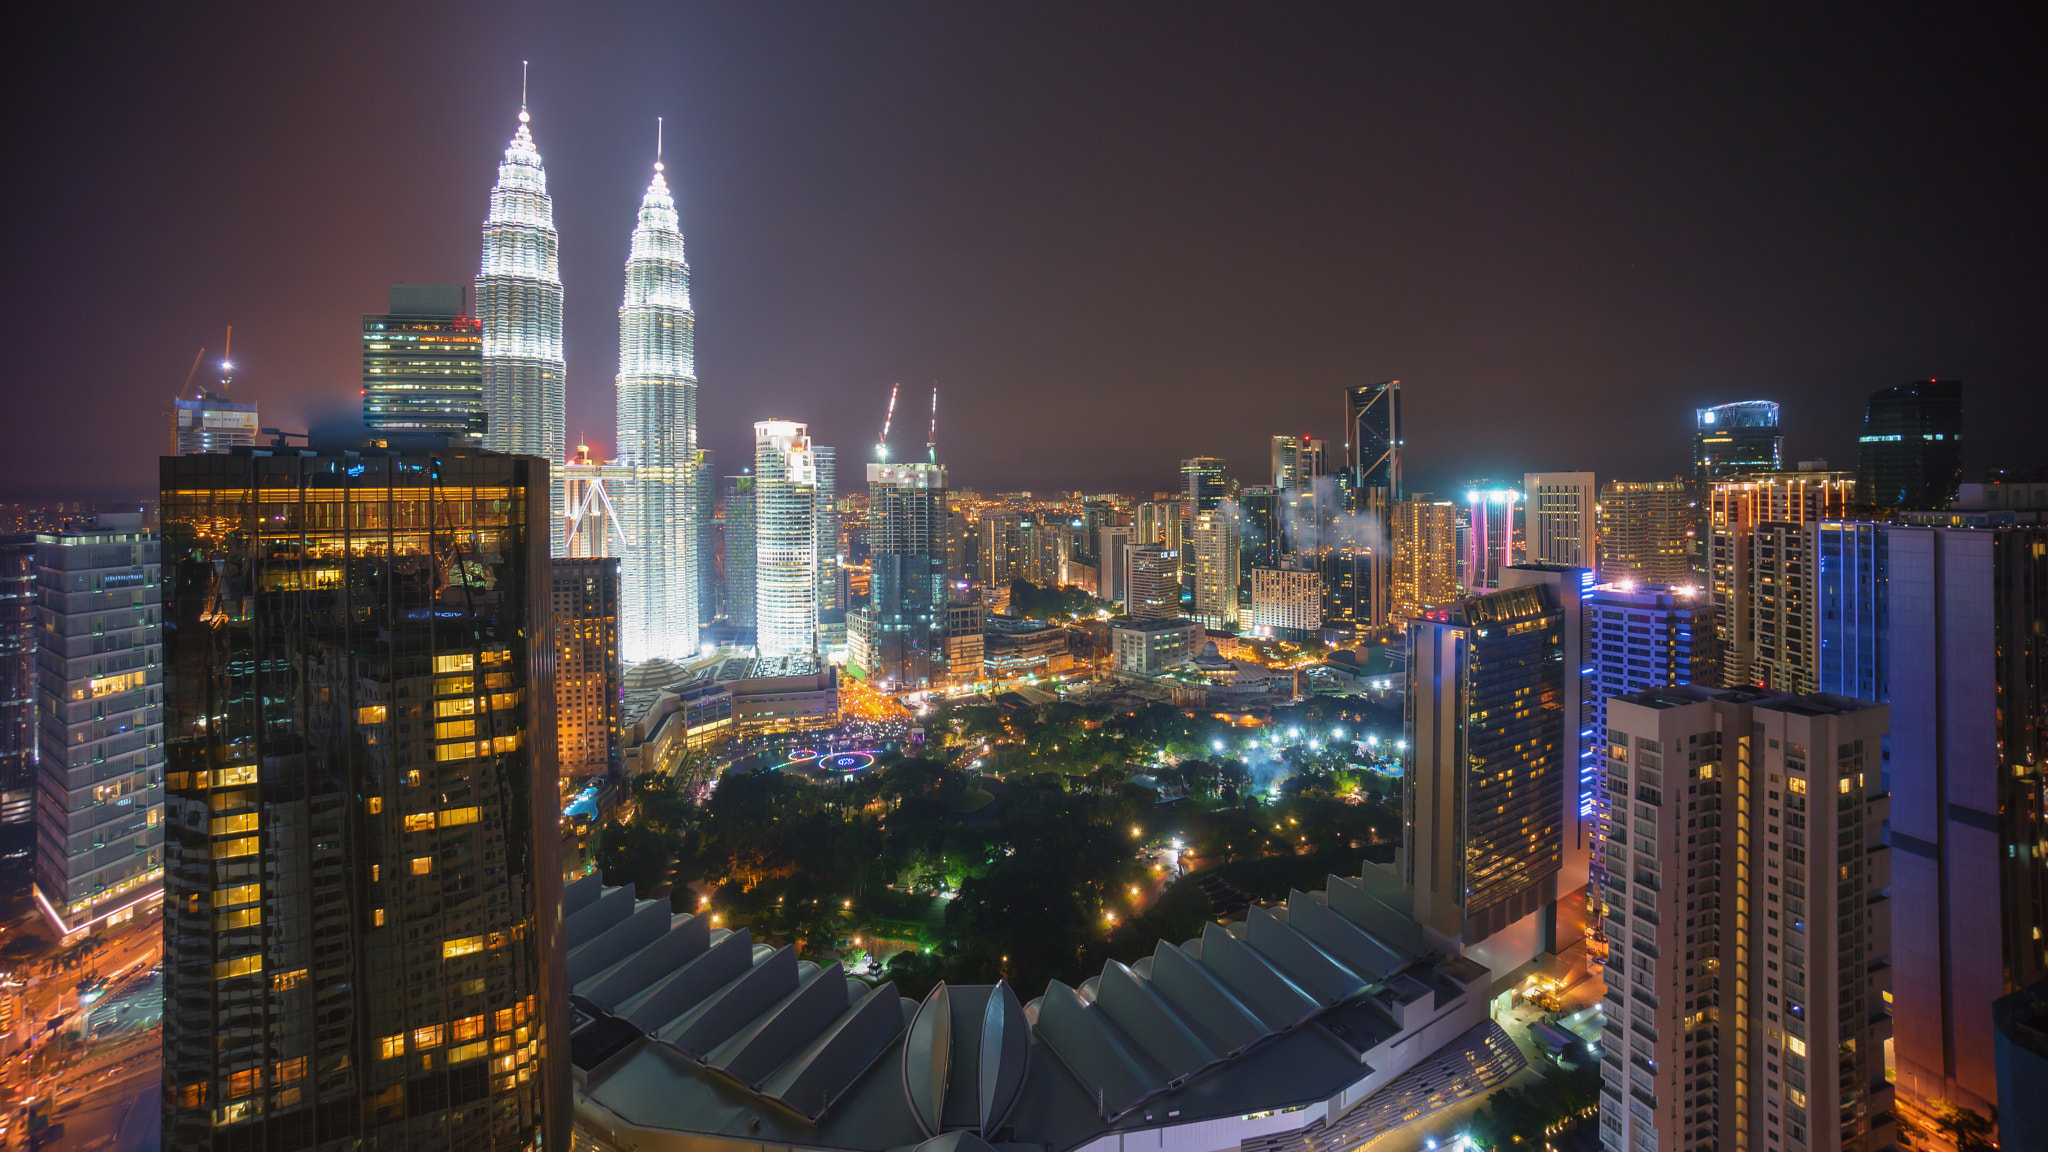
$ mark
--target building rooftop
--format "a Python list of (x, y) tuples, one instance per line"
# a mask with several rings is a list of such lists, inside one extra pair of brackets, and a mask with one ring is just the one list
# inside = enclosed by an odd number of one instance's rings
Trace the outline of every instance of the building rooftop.
[(1761, 688), (1730, 689), (1699, 685), (1682, 684), (1657, 686), (1613, 696), (1609, 699), (1661, 710), (1716, 700), (1737, 703), (1765, 701), (1784, 696), (1784, 694)]
[(1184, 618), (1135, 618), (1128, 616), (1118, 616), (1110, 620), (1112, 627), (1119, 630), (1145, 632), (1155, 632), (1195, 627), (1199, 627), (1194, 621)]
[[(1114, 961), (1076, 988), (1054, 981), (1027, 1004), (1006, 984), (938, 987), (919, 1004), (904, 1000), (889, 983), (870, 987), (835, 964), (798, 960), (793, 948), (754, 943), (748, 928), (712, 928), (708, 917), (672, 913), (667, 900), (636, 901), (630, 888), (603, 889), (594, 875), (568, 886), (564, 901), (579, 1117), (592, 1126), (643, 1128), (739, 1142), (885, 1152), (947, 1135), (1060, 1152), (1106, 1137), (1210, 1120), (1239, 1121), (1325, 1101), (1351, 1085), (1371, 1081), (1375, 1089), (1486, 1022), (1487, 968), (1428, 950), (1415, 923), (1371, 893), (1365, 881), (1332, 876), (1324, 892), (1292, 892), (1282, 906), (1252, 908), (1240, 924), (1208, 924), (1199, 939), (1169, 944), (1130, 965)], [(1443, 1035), (1441, 1021), (1456, 1008), (1472, 1018)]]

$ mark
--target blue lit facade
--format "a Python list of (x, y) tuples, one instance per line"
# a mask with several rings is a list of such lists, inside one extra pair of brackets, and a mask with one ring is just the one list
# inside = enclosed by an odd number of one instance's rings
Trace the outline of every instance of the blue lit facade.
[(1889, 620), (1887, 525), (1872, 522), (1825, 521), (1818, 524), (1818, 563), (1819, 691), (1880, 703), (1889, 701), (1886, 643)]

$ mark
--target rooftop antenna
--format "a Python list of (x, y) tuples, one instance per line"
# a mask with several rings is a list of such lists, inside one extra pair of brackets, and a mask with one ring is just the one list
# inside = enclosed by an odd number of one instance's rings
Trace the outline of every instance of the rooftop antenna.
[(654, 166), (656, 172), (661, 172), (665, 170), (662, 160), (663, 126), (663, 118), (657, 115), (657, 159)]
[(932, 392), (931, 407), (931, 421), (927, 444), (929, 463), (936, 465), (936, 417), (938, 393), (938, 387), (935, 380)]
[(522, 84), (521, 107), (518, 119), (523, 125), (531, 120), (527, 110), (528, 80), (528, 61), (522, 59)]
[(885, 416), (885, 421), (876, 447), (877, 459), (885, 462), (887, 458), (886, 442), (893, 419), (893, 410), (895, 405), (900, 384), (893, 384)]

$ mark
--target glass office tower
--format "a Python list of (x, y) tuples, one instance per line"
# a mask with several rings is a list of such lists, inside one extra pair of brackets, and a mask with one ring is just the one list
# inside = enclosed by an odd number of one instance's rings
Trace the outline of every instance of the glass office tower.
[(1755, 473), (1780, 471), (1782, 464), (1782, 438), (1779, 420), (1780, 405), (1769, 401), (1744, 401), (1700, 409), (1696, 413), (1695, 450), (1695, 481), (1703, 490), (1709, 483)]
[(947, 521), (946, 470), (937, 463), (869, 463), (866, 468), (870, 496), (868, 514), (872, 569), (871, 603), (848, 613), (849, 663), (870, 681), (897, 690), (931, 686), (945, 677), (946, 612), (944, 535)]
[(465, 293), (461, 286), (392, 284), (388, 314), (363, 316), (363, 421), (373, 434), (395, 443), (424, 443), (442, 437), (479, 445), (488, 426), (484, 394), (483, 331), (480, 321), (466, 314)]
[(323, 452), (166, 457), (161, 464), (165, 567), (167, 792), (163, 1147), (179, 1149), (515, 1149), (567, 1147), (566, 997), (562, 961), (547, 461), (455, 448), (434, 454)]
[(1928, 380), (1874, 392), (1868, 400), (1858, 454), (1857, 495), (1863, 506), (1881, 509), (1946, 509), (1955, 498), (1962, 478), (1962, 387), (1957, 381)]
[(1406, 832), (1399, 861), (1405, 882), (1415, 895), (1415, 920), (1449, 937), (1475, 945), (1557, 902), (1564, 861), (1564, 799), (1566, 794), (1565, 615), (1553, 588), (1534, 584), (1467, 598), (1433, 618), (1408, 623), (1409, 668), (1406, 701), (1409, 762), (1402, 791)]

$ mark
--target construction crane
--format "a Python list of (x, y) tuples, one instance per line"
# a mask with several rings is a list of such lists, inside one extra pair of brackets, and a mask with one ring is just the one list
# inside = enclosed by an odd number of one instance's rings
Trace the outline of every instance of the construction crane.
[(893, 419), (893, 412), (901, 383), (893, 385), (885, 414), (885, 421), (876, 448), (877, 461), (886, 461), (888, 457), (886, 442)]

